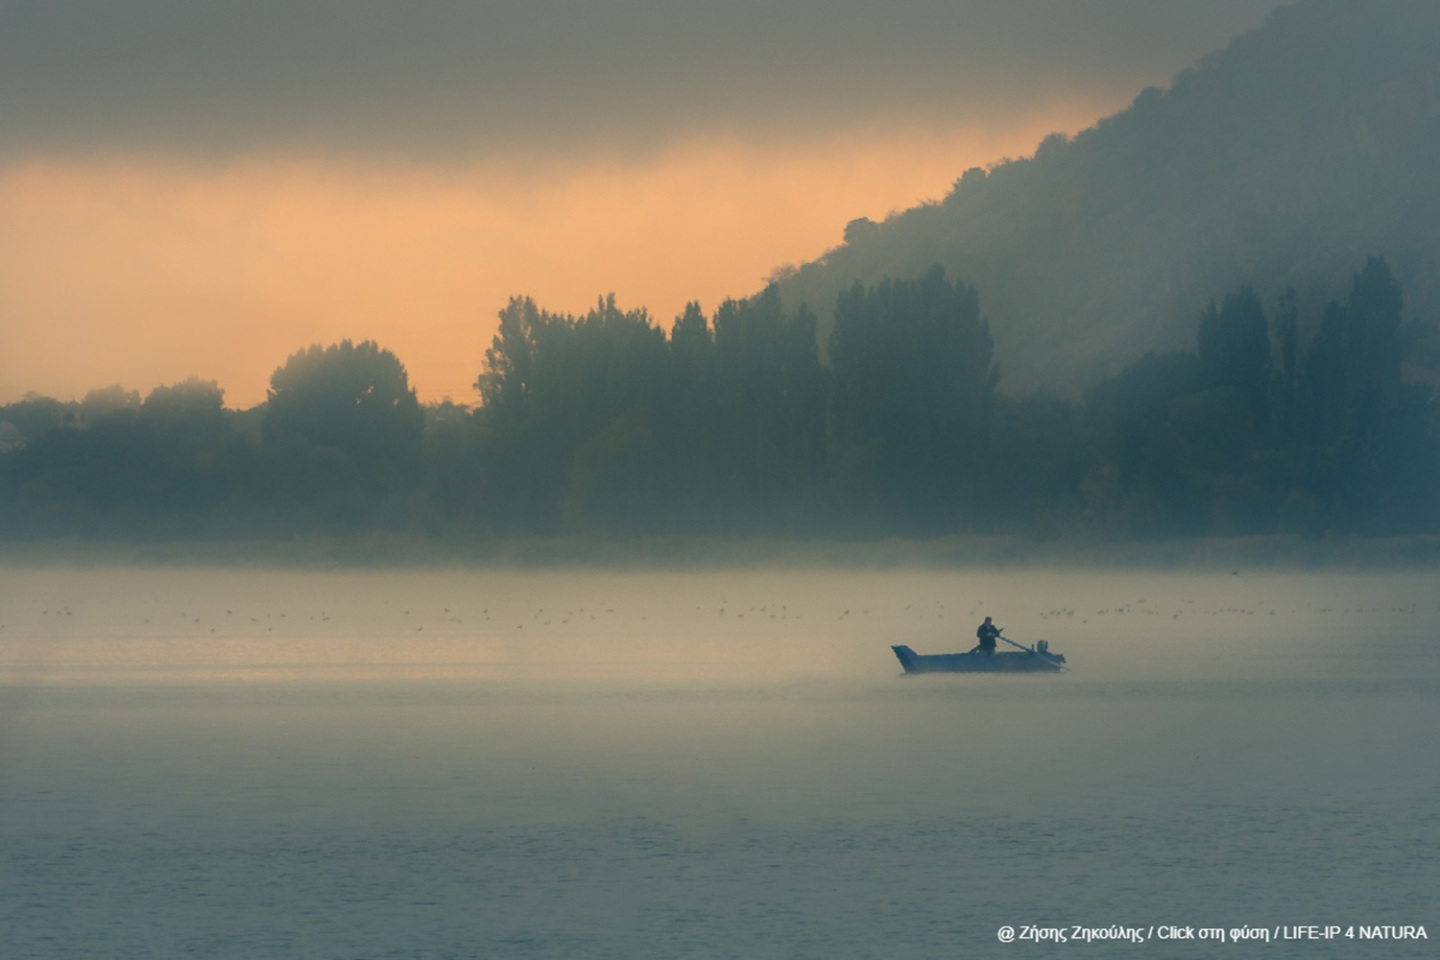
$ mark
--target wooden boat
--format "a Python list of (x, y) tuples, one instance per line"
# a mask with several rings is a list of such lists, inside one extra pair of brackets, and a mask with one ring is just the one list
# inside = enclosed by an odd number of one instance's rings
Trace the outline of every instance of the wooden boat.
[(988, 672), (1056, 672), (1064, 669), (1065, 656), (1050, 652), (1046, 641), (1039, 641), (1031, 648), (1000, 637), (1018, 650), (986, 653), (975, 650), (963, 653), (922, 655), (914, 652), (908, 645), (896, 645), (892, 647), (906, 674)]

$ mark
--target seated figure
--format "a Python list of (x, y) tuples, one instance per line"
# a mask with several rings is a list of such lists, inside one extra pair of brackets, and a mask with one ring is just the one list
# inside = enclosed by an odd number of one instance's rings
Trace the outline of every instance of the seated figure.
[(987, 616), (984, 621), (977, 629), (977, 635), (979, 642), (977, 649), (983, 654), (994, 654), (996, 650), (996, 642), (1002, 630), (993, 624), (991, 617)]

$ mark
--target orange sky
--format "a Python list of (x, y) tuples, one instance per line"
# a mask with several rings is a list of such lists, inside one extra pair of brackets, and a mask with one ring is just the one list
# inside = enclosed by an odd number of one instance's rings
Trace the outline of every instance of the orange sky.
[(645, 306), (665, 328), (687, 300), (698, 299), (709, 313), (723, 297), (752, 294), (777, 266), (814, 258), (839, 242), (845, 222), (940, 198), (965, 168), (1028, 153), (1045, 133), (1078, 130), (1124, 102), (1062, 103), (995, 128), (945, 131), (858, 130), (792, 143), (762, 145), (725, 140), (682, 143), (644, 158), (507, 159), (465, 167), (367, 166), (331, 161), (251, 158), (216, 164), (109, 160), (31, 161), (0, 171), (0, 315), (6, 348), (0, 352), (0, 403), (33, 391), (65, 399), (114, 382), (141, 392), (194, 375), (218, 380), (232, 408), (262, 402), (270, 374), (290, 353), (311, 343), (373, 338), (401, 357), (422, 399), (468, 401), (498, 310), (512, 294), (529, 294), (547, 308), (579, 312), (610, 290), (624, 307)]

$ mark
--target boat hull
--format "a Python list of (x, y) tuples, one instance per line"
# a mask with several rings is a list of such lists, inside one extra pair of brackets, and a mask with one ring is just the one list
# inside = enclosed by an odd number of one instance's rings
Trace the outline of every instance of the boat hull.
[(1029, 651), (1006, 651), (987, 654), (978, 652), (924, 655), (918, 654), (905, 645), (891, 646), (907, 674), (934, 673), (1005, 673), (1056, 672), (1064, 669), (1064, 655)]

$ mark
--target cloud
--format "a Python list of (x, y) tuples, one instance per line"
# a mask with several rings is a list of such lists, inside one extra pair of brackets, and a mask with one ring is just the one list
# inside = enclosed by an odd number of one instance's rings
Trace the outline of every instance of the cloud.
[(645, 149), (717, 129), (759, 139), (898, 116), (908, 121), (980, 123), (1064, 90), (1112, 90), (1165, 81), (1177, 67), (1260, 20), (1273, 0), (1212, 0), (1159, 4), (1142, 0), (532, 0), (8, 0), (0, 8), (0, 156), (113, 153), (227, 156), (253, 152), (361, 153), (423, 159), (533, 150), (550, 152), (590, 144)]
[(270, 369), (307, 343), (373, 337), (401, 355), (425, 399), (468, 396), (496, 311), (510, 294), (531, 293), (552, 309), (580, 310), (612, 289), (627, 306), (649, 305), (662, 325), (692, 296), (712, 309), (722, 296), (751, 294), (777, 265), (813, 257), (839, 241), (845, 222), (939, 196), (965, 167), (1028, 151), (1047, 130), (1075, 131), (1262, 19), (1271, 0), (483, 0), (0, 0), (0, 329), (0, 403), (31, 389), (63, 397), (117, 381), (144, 390), (193, 375), (219, 378), (233, 406), (259, 402)]
[(473, 384), (500, 309), (511, 295), (532, 295), (549, 309), (582, 312), (611, 290), (627, 308), (645, 305), (665, 328), (692, 298), (712, 311), (724, 297), (752, 294), (777, 265), (814, 256), (839, 241), (847, 218), (862, 214), (879, 218), (892, 209), (944, 193), (959, 168), (1032, 144), (1044, 130), (1074, 126), (1086, 113), (1049, 115), (998, 135), (975, 129), (924, 139), (857, 136), (787, 148), (760, 148), (737, 142), (699, 142), (675, 147), (640, 161), (521, 165), (502, 162), (443, 168), (255, 160), (199, 168), (184, 162), (37, 162), (0, 172), (0, 328), (0, 405), (33, 390), (63, 399), (115, 381), (142, 392), (195, 375), (219, 380), (232, 407), (263, 401), (270, 372), (290, 353), (310, 344), (374, 338), (401, 357), (423, 399), (473, 400)]

